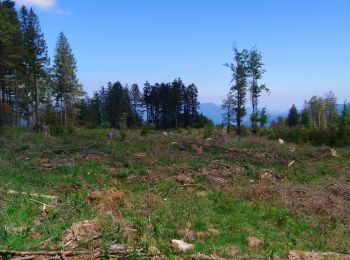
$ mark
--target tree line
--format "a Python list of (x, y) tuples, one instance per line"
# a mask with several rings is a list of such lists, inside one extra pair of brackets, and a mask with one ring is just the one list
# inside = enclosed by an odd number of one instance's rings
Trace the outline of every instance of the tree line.
[(337, 104), (337, 100), (334, 93), (332, 91), (322, 96), (314, 96), (304, 102), (303, 108), (299, 111), (294, 103), (290, 109), (287, 117), (279, 117), (276, 121), (271, 124), (271, 129), (281, 137), (294, 142), (309, 142), (313, 144), (320, 145), (324, 144), (341, 146), (350, 144), (350, 111), (349, 104), (345, 103), (340, 109)]
[(75, 102), (83, 93), (82, 88), (78, 81), (76, 74), (77, 70), (76, 66), (76, 62), (66, 36), (62, 33), (59, 34), (55, 51), (54, 60), (52, 66), (50, 66), (50, 60), (47, 53), (47, 45), (40, 24), (38, 17), (32, 8), (22, 6), (17, 13), (14, 2), (9, 0), (2, 0), (0, 3), (0, 90), (1, 94), (0, 107), (0, 126), (19, 126), (24, 123), (29, 127), (37, 127), (50, 121), (57, 120), (61, 125), (66, 125), (73, 121), (76, 115), (74, 107)]
[(158, 129), (162, 129), (184, 127), (200, 127), (211, 122), (204, 116), (198, 113), (199, 102), (198, 101), (198, 90), (195, 84), (185, 85), (181, 79), (179, 77), (170, 83), (156, 83), (152, 85), (148, 82), (145, 83), (141, 91), (137, 83), (135, 83), (130, 86), (126, 85), (124, 86), (118, 81), (114, 83), (108, 83), (107, 87), (103, 87), (98, 91), (95, 92), (92, 98), (87, 97), (81, 101), (80, 105), (81, 115), (80, 119), (82, 123), (90, 127), (98, 127), (109, 126), (118, 128), (129, 127), (139, 127), (144, 123), (152, 125)]
[(198, 88), (193, 84), (186, 86), (179, 78), (170, 83), (145, 83), (142, 92), (137, 84), (123, 86), (120, 82), (108, 83), (108, 87), (103, 87), (90, 98), (86, 96), (77, 77), (77, 69), (76, 60), (66, 36), (61, 32), (58, 37), (52, 65), (47, 53), (47, 45), (41, 29), (39, 20), (33, 9), (23, 6), (17, 11), (14, 1), (9, 0), (0, 0), (0, 126), (16, 126), (39, 127), (44, 124), (68, 128), (77, 124), (99, 127), (103, 126), (118, 127), (133, 127), (140, 126), (144, 123), (152, 124), (157, 128), (195, 127), (211, 122), (202, 115), (198, 115)]

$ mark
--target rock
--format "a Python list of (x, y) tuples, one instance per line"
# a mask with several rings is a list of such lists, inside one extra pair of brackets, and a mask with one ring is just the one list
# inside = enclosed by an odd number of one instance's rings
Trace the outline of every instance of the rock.
[(299, 250), (290, 250), (289, 253), (288, 258), (291, 260), (321, 260), (325, 259), (334, 260), (350, 260), (350, 255), (341, 254), (337, 253), (327, 252), (310, 252)]
[(247, 238), (248, 242), (248, 245), (249, 249), (252, 249), (259, 246), (263, 243), (263, 241), (255, 237), (249, 237)]
[(169, 242), (171, 242), (171, 246), (172, 248), (181, 252), (187, 252), (189, 250), (194, 249), (194, 245), (193, 244), (189, 244), (183, 241), (184, 240), (178, 240), (174, 239)]
[(167, 132), (163, 132), (163, 135), (166, 136), (169, 134)]
[(283, 139), (278, 139), (279, 144), (284, 144), (285, 143)]
[(174, 177), (174, 178), (178, 183), (185, 184), (193, 183), (194, 181), (194, 179), (192, 177), (185, 174), (180, 174)]
[(161, 253), (159, 249), (157, 247), (153, 246), (149, 246), (148, 251), (152, 256), (160, 255)]

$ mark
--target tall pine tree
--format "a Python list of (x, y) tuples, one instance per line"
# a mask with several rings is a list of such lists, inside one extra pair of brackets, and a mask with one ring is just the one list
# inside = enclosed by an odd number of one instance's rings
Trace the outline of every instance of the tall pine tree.
[(58, 37), (55, 51), (54, 64), (52, 70), (53, 75), (55, 97), (57, 102), (59, 103), (61, 114), (61, 124), (66, 126), (70, 123), (74, 123), (74, 105), (82, 95), (83, 93), (81, 84), (78, 82), (77, 73), (76, 61), (69, 43), (65, 35), (61, 32)]

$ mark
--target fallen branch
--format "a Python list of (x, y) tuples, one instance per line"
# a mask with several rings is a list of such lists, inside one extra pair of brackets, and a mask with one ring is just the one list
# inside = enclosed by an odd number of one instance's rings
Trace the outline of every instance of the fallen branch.
[[(100, 255), (104, 252), (98, 251), (82, 251), (78, 252), (68, 251), (22, 251), (4, 250), (0, 250), (0, 256), (20, 257), (22, 257), (17, 259), (35, 259), (35, 256), (61, 256), (63, 259), (68, 257), (88, 255)], [(128, 252), (115, 252), (111, 251), (109, 252), (105, 252), (106, 255), (113, 256), (126, 256)]]
[(11, 259), (14, 260), (31, 260), (35, 259), (35, 256), (26, 256), (24, 257), (18, 257)]
[(13, 190), (8, 190), (3, 192), (6, 192), (4, 193), (11, 194), (20, 195), (31, 196), (35, 197), (42, 198), (50, 199), (56, 201), (58, 200), (58, 197), (56, 196), (54, 196), (42, 194), (33, 193), (21, 192)]
[(74, 256), (84, 254), (89, 254), (92, 252), (81, 252), (65, 251), (67, 252), (59, 251), (20, 251), (4, 250), (0, 250), (0, 255), (22, 256), (52, 256), (61, 255), (62, 253), (63, 252), (65, 256)]

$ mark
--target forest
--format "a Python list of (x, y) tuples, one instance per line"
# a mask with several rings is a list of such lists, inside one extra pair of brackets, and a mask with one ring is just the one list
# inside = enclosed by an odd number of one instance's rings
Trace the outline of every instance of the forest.
[(199, 105), (197, 87), (193, 84), (186, 86), (179, 78), (170, 83), (156, 83), (152, 85), (146, 82), (141, 93), (138, 85), (124, 86), (119, 82), (109, 83), (90, 98), (85, 93), (77, 77), (77, 70), (76, 61), (66, 36), (61, 32), (58, 37), (52, 66), (47, 53), (47, 47), (38, 18), (32, 8), (27, 9), (24, 5), (17, 14), (14, 1), (1, 1), (1, 25), (0, 52), (1, 111), (0, 116), (0, 126), (24, 126), (38, 128), (42, 125), (49, 125), (53, 128), (71, 128), (75, 126), (101, 127), (106, 126), (117, 128), (124, 127), (140, 127), (143, 123), (152, 124), (158, 129), (185, 127), (200, 127), (210, 122), (206, 117), (198, 114), (197, 109)]
[[(90, 97), (85, 93), (77, 77), (77, 69), (75, 57), (66, 36), (61, 32), (58, 37), (52, 65), (48, 56), (45, 38), (41, 30), (39, 19), (32, 8), (22, 7), (17, 13), (14, 1), (1, 1), (1, 14), (0, 67), (1, 100), (0, 107), (0, 126), (39, 128), (43, 125), (50, 126), (52, 134), (76, 127), (89, 127), (135, 128), (145, 126), (157, 129), (172, 129), (193, 127), (198, 128), (212, 125), (211, 120), (199, 113), (198, 88), (194, 83), (186, 86), (179, 77), (168, 84), (163, 82), (152, 84), (146, 82), (141, 88), (136, 83), (124, 85), (118, 81), (108, 83)], [(280, 117), (271, 123), (266, 107), (259, 109), (259, 100), (264, 93), (270, 93), (269, 87), (260, 83), (265, 71), (261, 53), (255, 46), (251, 50), (234, 48), (233, 62), (224, 64), (232, 74), (232, 85), (222, 104), (223, 118), (222, 123), (239, 135), (257, 134), (275, 139), (282, 138), (294, 142), (306, 142), (318, 145), (344, 146), (350, 143), (350, 116), (348, 103), (344, 102), (342, 109), (338, 110), (336, 95), (331, 91), (323, 97), (314, 96), (304, 103), (304, 107), (299, 111), (293, 104), (286, 118)], [(251, 125), (242, 124), (244, 117), (249, 117)], [(247, 115), (247, 106), (252, 107), (252, 113)]]

